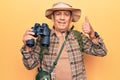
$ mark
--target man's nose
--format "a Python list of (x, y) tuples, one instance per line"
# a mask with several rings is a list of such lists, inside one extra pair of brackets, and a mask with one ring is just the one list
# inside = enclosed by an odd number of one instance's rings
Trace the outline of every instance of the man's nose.
[(62, 13), (60, 19), (64, 20), (65, 19), (65, 15), (63, 14)]

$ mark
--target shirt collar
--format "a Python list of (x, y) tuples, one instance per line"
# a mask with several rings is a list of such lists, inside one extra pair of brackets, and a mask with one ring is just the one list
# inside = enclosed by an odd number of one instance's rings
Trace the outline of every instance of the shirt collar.
[(56, 36), (55, 30), (53, 28), (51, 31), (50, 37), (51, 36), (55, 35)]
[[(51, 30), (51, 32), (50, 36), (56, 36), (56, 34), (54, 28)], [(68, 32), (71, 32), (70, 28), (69, 30), (68, 28)]]

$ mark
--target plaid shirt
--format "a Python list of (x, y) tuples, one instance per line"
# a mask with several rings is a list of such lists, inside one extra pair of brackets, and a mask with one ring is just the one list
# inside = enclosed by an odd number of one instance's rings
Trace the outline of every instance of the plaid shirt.
[[(80, 51), (80, 47), (76, 37), (73, 32), (74, 31), (70, 31), (70, 32), (66, 41), (65, 47), (66, 46), (69, 58), (71, 68), (72, 76), (72, 80), (86, 80), (85, 68), (84, 66), (83, 57), (84, 59), (83, 54), (85, 53), (97, 56), (105, 56), (107, 52), (107, 51), (104, 44), (102, 39), (100, 38), (98, 43), (96, 43), (83, 34), (81, 33), (80, 33), (82, 37), (83, 43), (83, 52)], [(49, 51), (50, 55), (44, 55), (42, 64), (43, 70), (48, 71), (50, 70), (50, 68), (53, 64), (53, 63), (55, 60), (57, 56), (58, 49), (59, 43), (59, 39), (56, 35), (53, 29), (51, 32), (50, 38), (50, 42)], [(28, 52), (24, 51), (24, 47), (22, 47), (21, 51), (23, 55), (23, 62), (26, 68), (28, 69), (32, 69), (38, 65), (40, 61), (39, 55), (40, 53), (40, 46), (38, 45), (40, 45), (39, 41), (40, 43), (40, 38), (39, 36), (37, 40), (36, 41), (36, 45), (31, 49), (32, 50)], [(54, 70), (51, 74), (52, 78), (52, 80), (56, 80), (55, 77), (55, 72)]]

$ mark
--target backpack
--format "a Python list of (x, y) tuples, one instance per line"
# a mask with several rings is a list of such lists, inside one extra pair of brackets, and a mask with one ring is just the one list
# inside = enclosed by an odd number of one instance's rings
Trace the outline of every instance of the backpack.
[(73, 30), (74, 36), (77, 38), (80, 48), (81, 53), (83, 50), (83, 44), (82, 37), (80, 32), (76, 30)]

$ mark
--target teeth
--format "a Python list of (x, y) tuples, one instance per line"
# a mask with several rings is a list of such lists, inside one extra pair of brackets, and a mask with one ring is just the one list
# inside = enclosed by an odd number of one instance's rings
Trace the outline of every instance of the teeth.
[(65, 24), (65, 22), (58, 22), (61, 24)]

